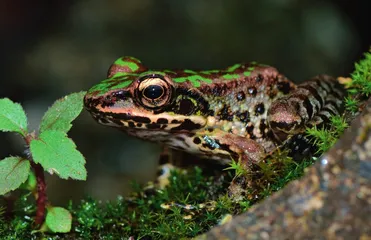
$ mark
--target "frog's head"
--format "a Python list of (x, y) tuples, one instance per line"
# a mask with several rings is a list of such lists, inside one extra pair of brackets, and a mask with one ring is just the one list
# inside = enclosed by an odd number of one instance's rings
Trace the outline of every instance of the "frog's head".
[(209, 112), (209, 107), (207, 102), (199, 93), (199, 91), (187, 82), (179, 83), (174, 82), (173, 79), (176, 73), (169, 71), (149, 71), (143, 66), (139, 60), (131, 57), (124, 57), (115, 61), (108, 71), (108, 78), (91, 88), (87, 93), (84, 99), (84, 103), (86, 108), (98, 122), (102, 124), (126, 129), (139, 130), (150, 130), (180, 132), (189, 132), (196, 131), (206, 125)]

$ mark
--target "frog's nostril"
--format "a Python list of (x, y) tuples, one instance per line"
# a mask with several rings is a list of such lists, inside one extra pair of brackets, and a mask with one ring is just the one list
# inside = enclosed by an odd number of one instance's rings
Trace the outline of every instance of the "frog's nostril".
[(300, 106), (297, 106), (296, 102), (289, 102), (285, 100), (281, 100), (273, 103), (271, 107), (268, 112), (268, 120), (272, 127), (272, 124), (277, 123), (288, 125), (290, 125), (293, 123), (300, 123), (301, 121), (301, 117), (298, 113), (298, 107)]

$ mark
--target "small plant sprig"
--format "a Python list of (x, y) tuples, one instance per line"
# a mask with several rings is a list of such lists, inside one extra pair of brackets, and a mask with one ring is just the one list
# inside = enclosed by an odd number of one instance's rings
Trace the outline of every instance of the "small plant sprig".
[(341, 116), (335, 116), (335, 115), (330, 118), (332, 128), (328, 129), (320, 128), (320, 129), (315, 126), (306, 130), (306, 132), (308, 135), (313, 137), (313, 144), (317, 146), (318, 150), (317, 153), (321, 153), (325, 152), (331, 148), (336, 142), (348, 126), (348, 124), (345, 119)]
[(359, 62), (355, 63), (355, 69), (351, 75), (352, 80), (346, 83), (348, 90), (349, 96), (345, 100), (346, 109), (352, 112), (355, 113), (359, 111), (358, 109), (360, 102), (359, 100), (361, 96), (365, 96), (367, 99), (371, 94), (371, 49), (364, 54), (364, 59), (360, 60)]
[(229, 165), (231, 165), (223, 170), (234, 170), (235, 172), (235, 177), (239, 177), (243, 175), (247, 175), (248, 173), (248, 172), (242, 165), (240, 161), (236, 161), (233, 159), (232, 159)]
[(0, 99), (0, 131), (18, 133), (25, 140), (27, 156), (23, 157), (19, 156), (11, 156), (4, 159), (0, 160), (0, 195), (3, 195), (26, 184), (26, 189), (31, 190), (36, 198), (36, 210), (35, 223), (36, 227), (40, 227), (40, 231), (63, 232), (70, 232), (72, 221), (72, 217), (69, 211), (63, 208), (50, 205), (47, 199), (46, 190), (46, 184), (44, 176), (44, 171), (57, 174), (60, 178), (65, 179), (71, 178), (78, 180), (86, 180), (87, 174), (85, 167), (85, 160), (83, 156), (76, 148), (76, 146), (72, 140), (68, 138), (67, 133), (72, 126), (71, 122), (79, 115), (83, 107), (83, 97), (86, 92), (80, 92), (71, 94), (56, 101), (43, 116), (38, 132), (34, 131), (28, 132), (28, 124), (26, 115), (21, 105), (13, 102), (7, 98)]

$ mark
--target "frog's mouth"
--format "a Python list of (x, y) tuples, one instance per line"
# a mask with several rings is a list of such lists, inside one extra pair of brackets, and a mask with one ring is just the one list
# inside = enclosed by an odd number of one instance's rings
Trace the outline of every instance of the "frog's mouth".
[(101, 104), (91, 105), (86, 105), (87, 110), (89, 111), (95, 120), (101, 124), (126, 130), (128, 129), (137, 130), (158, 131), (181, 132), (191, 132), (203, 128), (207, 125), (207, 118), (202, 116), (194, 115), (187, 116), (164, 112), (155, 114), (154, 112), (146, 111), (133, 106), (132, 103), (126, 102), (124, 107), (124, 104), (108, 106)]

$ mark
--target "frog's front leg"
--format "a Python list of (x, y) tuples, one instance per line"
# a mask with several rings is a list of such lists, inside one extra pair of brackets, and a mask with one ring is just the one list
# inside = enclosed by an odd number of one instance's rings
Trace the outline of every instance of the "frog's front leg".
[[(208, 151), (212, 151), (212, 155), (209, 157), (217, 160), (221, 160), (225, 159), (224, 163), (229, 163), (233, 160), (238, 161), (245, 171), (250, 172), (253, 168), (253, 164), (256, 164), (263, 160), (266, 155), (264, 148), (255, 140), (214, 129), (212, 133), (204, 132), (198, 137), (202, 139), (201, 147), (200, 150), (204, 152)], [(235, 200), (241, 200), (242, 196), (246, 195), (247, 189), (246, 187), (248, 183), (246, 176), (236, 176), (229, 185), (227, 194)]]
[(264, 148), (257, 142), (251, 139), (222, 131), (223, 130), (215, 129), (211, 132), (207, 131), (201, 132), (197, 136), (200, 141), (199, 146), (199, 150), (205, 155), (209, 155), (208, 157), (218, 160), (224, 163), (228, 163), (232, 161), (232, 160), (239, 161), (246, 170), (249, 170), (253, 164), (258, 162), (264, 157), (265, 153)]

